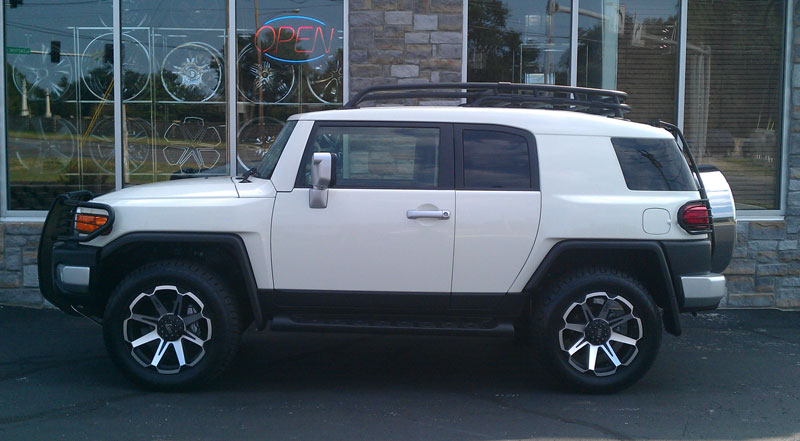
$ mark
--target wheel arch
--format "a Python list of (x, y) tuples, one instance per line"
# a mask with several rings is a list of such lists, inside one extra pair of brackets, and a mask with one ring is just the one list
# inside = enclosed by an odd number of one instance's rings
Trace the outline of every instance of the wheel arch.
[(677, 297), (665, 254), (660, 244), (653, 241), (615, 241), (570, 240), (557, 243), (547, 254), (524, 288), (524, 292), (533, 297), (552, 280), (567, 272), (588, 266), (602, 266), (622, 269), (642, 282), (653, 297), (657, 305), (663, 309), (663, 319), (666, 331), (674, 335), (681, 335), (681, 329)]
[(141, 266), (151, 262), (171, 258), (181, 258), (198, 261), (208, 265), (218, 273), (229, 286), (246, 315), (250, 315), (258, 329), (263, 329), (266, 321), (253, 270), (246, 247), (241, 237), (232, 233), (186, 233), (164, 232), (137, 232), (123, 235), (103, 247), (99, 255), (97, 291), (109, 294), (115, 285), (128, 273)]

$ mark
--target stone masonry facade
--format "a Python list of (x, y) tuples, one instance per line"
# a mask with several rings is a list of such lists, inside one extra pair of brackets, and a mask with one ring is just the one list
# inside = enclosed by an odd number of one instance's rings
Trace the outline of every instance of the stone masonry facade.
[[(349, 13), (350, 75), (350, 95), (372, 85), (423, 82), (457, 82), (462, 80), (463, 0), (351, 0)], [(800, 309), (800, 7), (794, 7), (794, 41), (792, 45), (790, 140), (788, 156), (789, 178), (785, 218), (781, 221), (740, 221), (738, 227), (738, 242), (732, 262), (725, 272), (728, 278), (728, 295), (722, 302), (722, 307), (774, 307)], [(41, 222), (11, 222), (0, 224), (0, 304), (16, 304), (37, 307), (47, 306), (39, 293), (36, 258)]]

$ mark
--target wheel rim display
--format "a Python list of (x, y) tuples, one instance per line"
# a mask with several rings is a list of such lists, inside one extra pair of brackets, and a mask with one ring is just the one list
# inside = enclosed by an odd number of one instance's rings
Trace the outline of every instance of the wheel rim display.
[(237, 159), (240, 166), (247, 170), (256, 165), (260, 162), (269, 150), (283, 127), (284, 122), (270, 117), (258, 117), (250, 120), (242, 125), (237, 136)]
[(286, 99), (291, 93), (294, 88), (296, 77), (295, 69), (290, 65), (276, 61), (264, 56), (259, 57), (259, 53), (252, 44), (248, 44), (238, 55), (239, 79), (237, 86), (240, 94), (248, 101), (255, 103), (277, 103)]
[(180, 45), (170, 51), (164, 59), (161, 72), (162, 85), (171, 98), (178, 102), (205, 102), (215, 97), (220, 89), (223, 78), (221, 57), (213, 47), (201, 42), (188, 42)]
[(131, 356), (142, 366), (155, 368), (157, 372), (164, 374), (175, 374), (187, 367), (195, 366), (206, 354), (205, 344), (212, 338), (212, 322), (204, 313), (204, 305), (196, 295), (189, 291), (183, 292), (175, 286), (169, 285), (155, 286), (151, 292), (140, 293), (129, 305), (129, 315), (123, 322), (123, 338), (131, 347)]
[(13, 59), (12, 76), (15, 87), (21, 95), (26, 95), (28, 100), (35, 101), (44, 101), (49, 94), (50, 101), (58, 101), (65, 97), (70, 89), (69, 85), (72, 84), (73, 75), (72, 64), (68, 57), (62, 56), (58, 62), (52, 64), (49, 52), (49, 47), (42, 43), (40, 47), (41, 54), (33, 54), (19, 55)]
[[(140, 169), (149, 157), (151, 148), (151, 131), (149, 123), (139, 118), (128, 118), (125, 122), (125, 135), (127, 149), (128, 171), (134, 172)], [(95, 164), (102, 170), (109, 173), (114, 173), (114, 118), (106, 118), (92, 128), (87, 145), (90, 156)]]
[(17, 159), (24, 168), (35, 173), (47, 173), (60, 172), (67, 168), (74, 158), (77, 147), (76, 137), (77, 131), (73, 125), (64, 119), (60, 118), (36, 118), (25, 118), (25, 132), (32, 132), (38, 135), (38, 138), (32, 139), (25, 137), (17, 138), (13, 136), (14, 131), (9, 133), (10, 143)]
[[(84, 50), (81, 63), (81, 69), (82, 81), (93, 96), (99, 99), (113, 100), (113, 93), (110, 89), (113, 79), (113, 61), (106, 58), (106, 44), (110, 44), (113, 38), (113, 33), (105, 33), (92, 40)], [(140, 96), (146, 89), (150, 80), (150, 75), (131, 70), (133, 68), (143, 68), (149, 71), (150, 57), (148, 50), (138, 39), (126, 34), (122, 34), (123, 49), (122, 53), (123, 75), (123, 96), (125, 100), (133, 100)]]
[(594, 292), (585, 296), (583, 302), (571, 304), (562, 317), (564, 323), (558, 334), (561, 349), (568, 355), (569, 365), (583, 373), (590, 372), (597, 376), (606, 376), (614, 374), (620, 366), (629, 365), (638, 354), (638, 343), (643, 336), (642, 322), (635, 312), (632, 304), (621, 295), (611, 297), (605, 292)]
[(341, 60), (338, 55), (332, 55), (324, 59), (325, 62), (319, 63), (313, 67), (306, 77), (306, 81), (309, 89), (314, 97), (321, 102), (329, 104), (341, 103), (342, 99), (342, 84), (343, 72)]

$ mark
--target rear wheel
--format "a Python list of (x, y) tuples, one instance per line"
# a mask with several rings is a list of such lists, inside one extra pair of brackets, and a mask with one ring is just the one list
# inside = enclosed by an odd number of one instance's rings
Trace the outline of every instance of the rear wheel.
[(654, 302), (640, 283), (625, 273), (605, 268), (589, 268), (569, 274), (548, 288), (535, 305), (532, 324), (532, 337), (543, 363), (564, 383), (572, 389), (593, 393), (610, 393), (626, 388), (642, 377), (655, 360), (661, 341), (662, 321)]
[(225, 286), (217, 275), (197, 264), (181, 261), (168, 261), (145, 265), (129, 275), (116, 288), (107, 306), (103, 323), (105, 344), (114, 362), (132, 379), (141, 384), (162, 389), (178, 389), (196, 385), (214, 378), (228, 365), (238, 349), (241, 324), (236, 303)]

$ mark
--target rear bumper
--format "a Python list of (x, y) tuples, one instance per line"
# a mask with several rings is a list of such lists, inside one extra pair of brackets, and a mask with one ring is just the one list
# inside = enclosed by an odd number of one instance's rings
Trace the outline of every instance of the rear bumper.
[(713, 273), (706, 273), (708, 274), (684, 276), (680, 277), (682, 289), (684, 296), (683, 311), (696, 311), (717, 309), (720, 301), (726, 292), (726, 281), (724, 275)]

